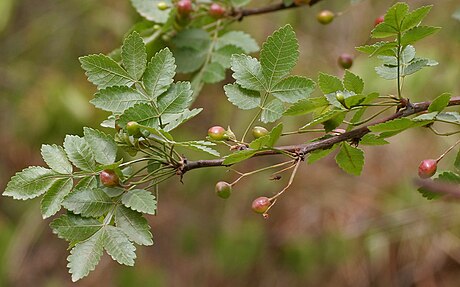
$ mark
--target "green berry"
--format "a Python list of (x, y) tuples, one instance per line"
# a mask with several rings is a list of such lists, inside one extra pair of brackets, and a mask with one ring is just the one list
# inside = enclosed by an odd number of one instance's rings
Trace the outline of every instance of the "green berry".
[(165, 2), (162, 1), (157, 3), (157, 7), (158, 9), (163, 11), (164, 10), (168, 9), (169, 7), (169, 5)]
[(128, 134), (135, 137), (138, 137), (142, 136), (141, 132), (140, 131), (140, 126), (137, 122), (133, 121), (131, 121), (126, 124), (126, 129)]
[(119, 185), (119, 179), (117, 175), (113, 170), (108, 169), (100, 172), (99, 176), (101, 183), (105, 186), (109, 187), (113, 187)]
[(224, 199), (226, 199), (230, 197), (232, 190), (232, 185), (224, 181), (218, 181), (215, 187), (215, 191), (218, 196)]
[(266, 135), (269, 133), (267, 129), (263, 127), (257, 126), (255, 126), (252, 130), (252, 134), (256, 139)]
[(270, 199), (266, 197), (257, 197), (252, 203), (252, 210), (257, 213), (259, 214), (263, 214), (267, 211), (271, 204)]
[(319, 12), (316, 17), (319, 23), (326, 25), (330, 23), (334, 20), (335, 14), (332, 12), (328, 10), (324, 10), (320, 12)]

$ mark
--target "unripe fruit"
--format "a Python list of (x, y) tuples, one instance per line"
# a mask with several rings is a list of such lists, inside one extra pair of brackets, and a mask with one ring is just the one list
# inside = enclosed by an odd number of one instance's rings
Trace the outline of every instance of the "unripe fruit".
[(191, 0), (181, 0), (177, 2), (176, 7), (179, 14), (185, 16), (190, 14), (190, 11), (191, 13), (193, 9)]
[(220, 126), (214, 126), (208, 129), (208, 135), (211, 139), (219, 141), (224, 140), (228, 137), (226, 137), (226, 132), (224, 128)]
[(113, 187), (119, 185), (119, 179), (115, 172), (112, 170), (107, 169), (100, 172), (99, 176), (101, 183), (105, 186), (109, 187)]
[(320, 12), (319, 12), (316, 17), (319, 23), (326, 25), (332, 22), (335, 16), (336, 15), (332, 12), (328, 10), (324, 10)]
[(226, 13), (225, 8), (220, 5), (216, 3), (213, 3), (209, 8), (209, 15), (215, 18), (220, 18)]
[(140, 126), (137, 122), (133, 121), (131, 121), (127, 123), (126, 126), (127, 133), (132, 136), (137, 137), (141, 136), (140, 127)]
[(352, 66), (353, 62), (353, 56), (345, 53), (344, 53), (340, 55), (338, 59), (338, 63), (341, 67), (345, 69), (349, 69)]
[(336, 92), (336, 98), (339, 103), (346, 108), (348, 108), (345, 101), (345, 95), (341, 92)]
[(256, 198), (252, 203), (252, 210), (257, 213), (260, 214), (262, 214), (266, 212), (270, 206), (271, 204), (270, 199), (266, 197), (258, 197), (260, 198)]
[(418, 169), (418, 173), (419, 177), (425, 179), (425, 178), (429, 178), (435, 174), (437, 169), (437, 161), (433, 159), (424, 159), (420, 164)]
[(384, 22), (384, 16), (379, 16), (381, 17), (376, 18), (374, 22), (374, 26), (376, 26), (381, 23)]
[(169, 5), (165, 2), (161, 1), (163, 2), (158, 2), (157, 7), (158, 9), (163, 11), (164, 10), (168, 9), (169, 7)]
[(263, 127), (257, 126), (255, 126), (252, 131), (252, 134), (256, 139), (266, 135), (269, 133), (267, 129)]
[(230, 197), (232, 190), (232, 185), (224, 181), (219, 181), (216, 185), (215, 187), (215, 191), (218, 196), (224, 199), (226, 199)]

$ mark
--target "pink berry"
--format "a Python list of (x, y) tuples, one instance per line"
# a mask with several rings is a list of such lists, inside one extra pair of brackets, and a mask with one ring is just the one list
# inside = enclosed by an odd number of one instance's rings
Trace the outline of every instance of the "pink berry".
[(178, 13), (181, 15), (185, 15), (183, 16), (190, 14), (193, 8), (192, 5), (192, 1), (190, 0), (179, 0), (176, 5)]
[(210, 15), (215, 18), (220, 18), (226, 13), (225, 8), (220, 5), (216, 3), (213, 3), (209, 8), (209, 15)]
[(266, 212), (270, 206), (271, 204), (270, 199), (266, 197), (257, 197), (252, 203), (252, 210), (255, 212), (259, 214), (262, 214)]
[(418, 174), (420, 178), (429, 178), (435, 174), (437, 169), (437, 161), (433, 159), (424, 159), (420, 164), (418, 170)]
[(345, 69), (349, 69), (352, 66), (353, 62), (353, 56), (349, 54), (344, 53), (340, 55), (338, 59), (338, 63), (341, 67)]
[(384, 16), (379, 16), (381, 17), (376, 18), (374, 22), (374, 26), (376, 26), (384, 21)]
[(100, 180), (103, 185), (109, 187), (113, 187), (119, 185), (119, 179), (115, 172), (112, 170), (107, 169), (102, 171), (101, 171), (99, 175)]
[(224, 128), (220, 126), (214, 126), (208, 129), (208, 136), (212, 139), (218, 141), (227, 139), (226, 138), (226, 132)]

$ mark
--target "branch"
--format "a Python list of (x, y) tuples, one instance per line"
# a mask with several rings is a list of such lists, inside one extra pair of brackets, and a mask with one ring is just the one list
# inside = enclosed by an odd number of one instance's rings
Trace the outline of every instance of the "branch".
[(291, 5), (287, 5), (287, 6), (283, 3), (272, 4), (272, 5), (261, 7), (254, 8), (240, 9), (235, 9), (231, 12), (230, 16), (236, 17), (238, 20), (242, 20), (243, 18), (247, 16), (256, 15), (274, 12), (282, 10), (300, 7), (305, 5), (309, 5), (310, 7), (323, 0), (312, 0), (307, 3), (303, 3), (299, 4), (293, 3)]
[(421, 187), (426, 189), (432, 192), (444, 195), (449, 195), (453, 197), (460, 198), (460, 188), (459, 184), (455, 184), (436, 181), (430, 180), (414, 179), (415, 183)]
[[(281, 151), (285, 151), (304, 155), (316, 150), (329, 148), (338, 143), (354, 139), (358, 139), (370, 132), (368, 127), (393, 120), (399, 118), (405, 117), (425, 111), (426, 111), (431, 103), (431, 101), (425, 101), (427, 102), (422, 102), (411, 104), (406, 108), (397, 112), (390, 116), (372, 122), (364, 126), (336, 136), (329, 138), (306, 144), (283, 146), (276, 147), (272, 150), (262, 151), (254, 156), (276, 155), (281, 153)], [(188, 171), (199, 168), (210, 167), (215, 167), (226, 166), (222, 164), (225, 159), (221, 158), (222, 159), (189, 161), (185, 162), (181, 170), (182, 175)], [(449, 103), (449, 106), (455, 106), (460, 105), (460, 97), (452, 97)]]

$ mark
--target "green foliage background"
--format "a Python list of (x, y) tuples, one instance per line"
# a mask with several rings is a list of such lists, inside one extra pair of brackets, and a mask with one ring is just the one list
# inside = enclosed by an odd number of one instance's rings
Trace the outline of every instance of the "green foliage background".
[[(154, 247), (139, 247), (136, 267), (122, 267), (106, 257), (91, 275), (72, 286), (134, 286), (407, 286), (443, 281), (446, 286), (455, 286), (459, 279), (460, 225), (459, 203), (454, 201), (427, 201), (419, 195), (412, 183), (420, 159), (436, 157), (456, 140), (455, 136), (448, 138), (436, 137), (424, 129), (415, 129), (391, 139), (389, 146), (365, 147), (366, 161), (361, 177), (352, 177), (337, 168), (331, 155), (310, 166), (303, 166), (292, 188), (277, 204), (268, 221), (252, 213), (250, 203), (256, 196), (275, 193), (282, 184), (269, 180), (266, 173), (243, 180), (229, 200), (224, 201), (214, 195), (214, 182), (235, 177), (223, 169), (194, 170), (185, 176), (184, 185), (173, 179), (162, 185), (158, 215), (149, 217), (155, 237)], [(91, 0), (44, 1), (24, 0), (3, 0), (0, 4), (0, 120), (0, 191), (14, 173), (29, 165), (41, 165), (40, 143), (61, 144), (65, 134), (82, 134), (82, 125), (95, 127), (107, 116), (88, 103), (96, 89), (87, 80), (77, 58), (83, 55), (110, 51), (120, 45), (125, 32), (140, 18), (128, 1)], [(357, 56), (352, 71), (365, 79), (366, 89), (395, 94), (394, 84), (378, 78), (373, 69), (377, 61), (354, 51), (354, 47), (366, 43), (375, 18), (384, 13), (391, 4), (375, 0), (360, 1), (327, 27), (317, 24), (314, 14), (324, 8), (340, 12), (350, 6), (350, 1), (325, 1), (311, 8), (304, 8), (247, 18), (235, 25), (251, 34), (260, 43), (275, 30), (288, 22), (294, 26), (300, 45), (300, 62), (293, 73), (316, 79), (319, 71), (341, 76), (343, 72), (336, 64), (337, 56), (346, 51)], [(71, 286), (66, 266), (66, 243), (55, 236), (41, 218), (38, 201), (22, 202), (2, 197), (0, 203), (0, 286)], [(445, 91), (460, 94), (460, 22), (449, 16), (459, 6), (455, 1), (405, 1), (413, 8), (428, 4), (435, 4), (425, 24), (444, 27), (441, 31), (417, 45), (417, 53), (437, 60), (440, 64), (405, 80), (405, 95), (416, 101), (430, 100)], [(194, 106), (206, 108), (203, 113), (180, 128), (179, 139), (205, 138), (208, 126), (232, 124), (232, 130), (242, 133), (251, 116), (247, 113), (235, 113), (236, 109), (227, 101), (220, 84), (205, 87)], [(260, 158), (237, 168), (246, 171), (264, 165)], [(284, 129), (289, 130), (289, 118)], [(200, 154), (189, 154), (197, 159)], [(265, 5), (264, 0), (254, 4)]]

